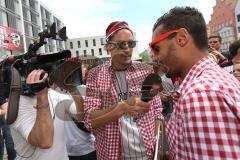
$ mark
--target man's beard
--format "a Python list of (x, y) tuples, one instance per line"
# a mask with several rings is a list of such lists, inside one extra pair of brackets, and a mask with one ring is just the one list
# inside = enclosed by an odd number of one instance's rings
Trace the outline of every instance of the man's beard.
[(167, 78), (173, 78), (179, 76), (177, 74), (172, 71), (171, 72), (171, 67), (169, 67), (168, 66), (175, 63), (174, 61), (171, 61), (177, 57), (175, 57), (173, 56), (177, 53), (175, 53), (176, 51), (176, 47), (175, 49), (174, 44), (170, 44), (169, 47), (168, 53), (167, 54), (169, 58), (166, 60), (168, 60), (166, 64), (167, 64), (169, 65), (165, 65), (168, 67), (168, 72), (165, 73), (167, 74), (165, 74)]

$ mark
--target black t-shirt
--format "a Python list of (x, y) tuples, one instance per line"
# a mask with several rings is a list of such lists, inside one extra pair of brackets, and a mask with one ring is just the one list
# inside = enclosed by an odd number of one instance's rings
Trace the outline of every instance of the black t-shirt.
[(1, 105), (7, 102), (6, 101), (4, 98), (0, 97), (0, 105)]

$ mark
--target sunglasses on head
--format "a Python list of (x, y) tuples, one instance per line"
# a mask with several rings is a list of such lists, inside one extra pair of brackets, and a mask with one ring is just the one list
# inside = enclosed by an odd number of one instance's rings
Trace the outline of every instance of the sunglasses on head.
[(119, 49), (124, 49), (137, 47), (136, 46), (137, 41), (122, 41), (118, 42), (110, 41), (107, 43), (110, 44), (115, 45), (113, 46)]
[(216, 43), (218, 43), (218, 41), (209, 41), (209, 44)]

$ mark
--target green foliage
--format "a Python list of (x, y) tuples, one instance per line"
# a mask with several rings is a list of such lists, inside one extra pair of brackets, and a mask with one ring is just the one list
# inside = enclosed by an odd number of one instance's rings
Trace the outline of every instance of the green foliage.
[(149, 54), (147, 50), (146, 50), (140, 54), (141, 59), (142, 57), (142, 62), (149, 63), (151, 62), (151, 59)]

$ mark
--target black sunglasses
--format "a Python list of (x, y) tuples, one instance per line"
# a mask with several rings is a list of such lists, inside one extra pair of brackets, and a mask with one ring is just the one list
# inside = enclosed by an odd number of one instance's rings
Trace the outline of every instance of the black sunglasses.
[(110, 41), (107, 43), (112, 44), (119, 49), (124, 49), (137, 47), (136, 46), (137, 41), (122, 41), (118, 42)]

